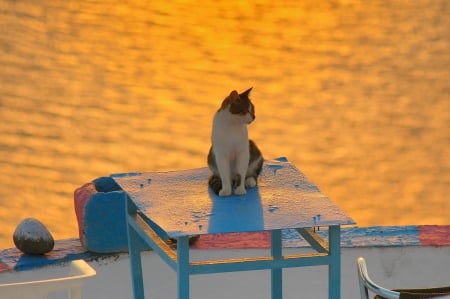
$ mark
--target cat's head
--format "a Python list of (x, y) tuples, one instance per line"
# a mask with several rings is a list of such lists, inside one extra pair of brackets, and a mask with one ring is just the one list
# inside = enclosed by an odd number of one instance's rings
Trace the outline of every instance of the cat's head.
[(255, 119), (255, 108), (249, 97), (249, 95), (253, 87), (240, 94), (234, 89), (229, 95), (222, 103), (220, 110), (227, 109), (234, 117), (242, 119), (242, 122), (249, 124)]

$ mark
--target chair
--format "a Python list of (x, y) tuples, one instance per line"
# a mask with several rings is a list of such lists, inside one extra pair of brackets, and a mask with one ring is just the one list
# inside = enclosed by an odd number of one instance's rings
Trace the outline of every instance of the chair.
[(423, 299), (432, 298), (439, 299), (450, 298), (450, 287), (444, 287), (421, 289), (408, 289), (390, 290), (382, 287), (373, 282), (369, 276), (366, 265), (365, 259), (360, 256), (357, 260), (358, 279), (359, 281), (361, 299), (369, 299), (369, 290), (376, 295), (373, 299)]
[(97, 274), (96, 271), (88, 264), (83, 260), (75, 260), (70, 263), (69, 276), (55, 278), (44, 280), (38, 280), (23, 282), (0, 284), (0, 299), (14, 298), (16, 299), (27, 298), (36, 298), (43, 299), (48, 297), (49, 293), (67, 290), (69, 299), (81, 299), (81, 288), (84, 280)]

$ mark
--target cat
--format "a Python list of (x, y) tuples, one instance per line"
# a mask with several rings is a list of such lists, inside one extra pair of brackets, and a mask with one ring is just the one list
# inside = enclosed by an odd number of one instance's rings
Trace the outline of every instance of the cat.
[(208, 155), (208, 165), (212, 173), (209, 179), (209, 185), (215, 193), (220, 196), (228, 196), (232, 194), (232, 189), (235, 188), (234, 194), (238, 195), (242, 195), (246, 194), (246, 188), (254, 188), (257, 184), (257, 178), (261, 171), (263, 163), (263, 157), (261, 152), (254, 142), (248, 139), (248, 133), (247, 126), (255, 120), (255, 107), (248, 97), (252, 89), (251, 88), (240, 94), (234, 89), (223, 101), (220, 108), (214, 115), (212, 130), (212, 143)]

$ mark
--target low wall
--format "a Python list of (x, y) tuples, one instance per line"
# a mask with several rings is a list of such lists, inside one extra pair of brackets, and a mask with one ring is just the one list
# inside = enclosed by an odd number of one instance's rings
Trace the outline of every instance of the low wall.
[[(350, 248), (413, 247), (450, 246), (450, 226), (433, 226), (385, 226), (361, 228), (357, 227), (343, 228), (341, 232), (341, 248)], [(120, 253), (96, 253), (88, 251), (81, 243), (79, 239), (56, 240), (54, 249), (46, 255), (30, 255), (24, 254), (14, 247), (0, 251), (0, 273), (10, 271), (20, 271), (67, 262), (76, 259), (83, 259), (91, 261), (120, 256)], [(260, 249), (269, 248), (269, 235), (265, 233), (247, 233), (249, 234), (203, 235), (192, 247), (193, 251), (199, 250), (240, 249)], [(283, 236), (283, 248), (308, 248), (308, 244), (294, 231), (284, 231)], [(327, 230), (318, 232), (322, 237), (327, 238)]]
[[(373, 280), (383, 286), (391, 288), (397, 287), (427, 287), (450, 284), (450, 246), (400, 246), (362, 247), (343, 247), (342, 252), (342, 298), (359, 298), (356, 270), (356, 260), (360, 255), (366, 258), (370, 274)], [(252, 271), (246, 272), (191, 276), (191, 298), (202, 299), (212, 298), (217, 299), (233, 298), (260, 299), (270, 298), (270, 271)], [(109, 299), (122, 298), (132, 298), (132, 293), (128, 253), (110, 255), (97, 255), (71, 256), (86, 258), (98, 273), (95, 277), (86, 281), (83, 290), (83, 298)], [(283, 270), (283, 290), (285, 299), (312, 298), (316, 299), (327, 298), (327, 267), (309, 267)], [(142, 252), (143, 272), (146, 298), (159, 299), (176, 298), (176, 274), (152, 251)], [(65, 270), (67, 263), (57, 263), (52, 266), (42, 267), (27, 271), (7, 271), (0, 274), (0, 283), (50, 278)], [(227, 257), (240, 257), (269, 254), (268, 249), (193, 249), (191, 255), (193, 259), (221, 259)], [(304, 248), (285, 248), (287, 254), (309, 251)], [(61, 294), (56, 294), (53, 298), (66, 298)]]

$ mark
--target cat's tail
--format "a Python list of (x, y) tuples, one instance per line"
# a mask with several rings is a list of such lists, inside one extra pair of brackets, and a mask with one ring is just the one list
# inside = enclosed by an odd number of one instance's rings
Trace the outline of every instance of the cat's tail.
[(211, 187), (214, 192), (217, 196), (222, 188), (222, 182), (220, 177), (214, 174), (210, 176), (208, 183), (210, 187)]

